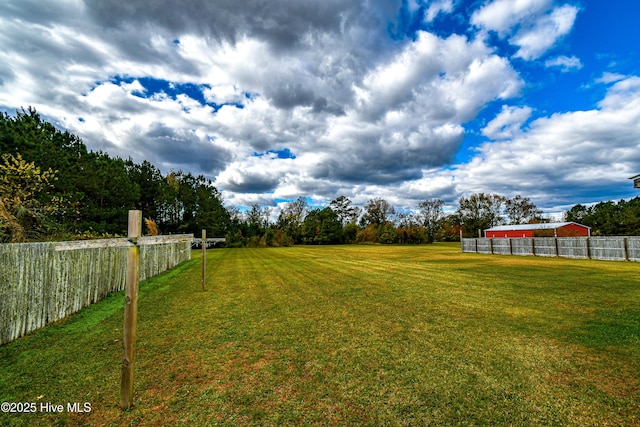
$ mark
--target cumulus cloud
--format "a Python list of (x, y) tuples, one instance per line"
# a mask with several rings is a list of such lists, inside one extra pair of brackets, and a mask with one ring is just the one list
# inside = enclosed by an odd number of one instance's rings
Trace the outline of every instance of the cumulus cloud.
[[(560, 191), (583, 174), (594, 187), (611, 181), (611, 170), (630, 171), (638, 156), (629, 149), (637, 138), (637, 82), (631, 77), (606, 72), (596, 83), (611, 86), (596, 109), (532, 119), (533, 108), (505, 106), (480, 132), (492, 141), (479, 147), (478, 156), (467, 164), (453, 164), (471, 123), (492, 104), (526, 103), (515, 99), (537, 82), (524, 81), (515, 66), (491, 41), (490, 31), (516, 48), (515, 56), (529, 61), (547, 54), (572, 28), (579, 9), (549, 0), (499, 0), (467, 6), (472, 19), (462, 23), (461, 2), (449, 0), (395, 2), (330, 0), (321, 2), (247, 0), (243, 2), (194, 0), (176, 7), (172, 1), (68, 0), (43, 4), (30, 0), (7, 0), (0, 3), (0, 108), (6, 111), (30, 105), (57, 124), (80, 136), (90, 148), (138, 161), (149, 160), (163, 170), (182, 169), (209, 176), (231, 204), (275, 204), (274, 199), (294, 199), (302, 195), (325, 201), (343, 194), (362, 204), (372, 197), (384, 197), (398, 206), (412, 206), (422, 199), (440, 197), (451, 203), (466, 192), (556, 191), (559, 200), (568, 200)], [(569, 72), (583, 66), (576, 56), (555, 56), (544, 64)], [(447, 19), (456, 20), (455, 31), (426, 31)], [(415, 27), (399, 21), (404, 10), (416, 18)], [(584, 148), (589, 156), (577, 155)]]
[(253, 157), (243, 161), (242, 163), (235, 162), (228, 165), (227, 169), (218, 175), (216, 184), (225, 190), (240, 193), (258, 193), (273, 192), (277, 187), (281, 178), (287, 171), (291, 169), (291, 161), (280, 161), (270, 158)]
[(443, 39), (422, 31), (415, 42), (409, 45), (389, 61), (366, 75), (361, 86), (355, 88), (358, 111), (368, 119), (377, 121), (390, 112), (408, 112), (419, 113), (422, 117), (439, 124), (450, 122), (460, 123), (472, 119), (483, 104), (494, 99), (504, 99), (517, 95), (523, 83), (506, 60), (490, 53), (488, 47), (478, 41), (470, 42), (464, 37), (455, 35)]
[(562, 37), (569, 33), (573, 26), (578, 11), (576, 7), (567, 5), (555, 9), (549, 13), (538, 18), (531, 28), (519, 30), (510, 40), (510, 43), (520, 47), (515, 56), (520, 57), (526, 60), (534, 60), (541, 56), (551, 48)]
[[(19, 58), (22, 51), (34, 50), (40, 63), (58, 64), (56, 69), (34, 65), (25, 72), (3, 73), (3, 79), (21, 80), (0, 104), (11, 105), (16, 98), (36, 107), (85, 139), (89, 146), (138, 161), (148, 159), (164, 169), (183, 168), (211, 177), (229, 200), (244, 205), (264, 192), (295, 198), (300, 195), (331, 198), (340, 190), (353, 197), (364, 188), (368, 190), (422, 178), (424, 169), (436, 168), (451, 163), (464, 137), (463, 123), (473, 119), (487, 102), (516, 96), (524, 84), (506, 59), (496, 56), (484, 42), (455, 35), (443, 38), (421, 31), (415, 40), (396, 44), (384, 37), (382, 18), (394, 15), (383, 8), (364, 9), (348, 2), (325, 2), (320, 4), (280, 1), (265, 10), (262, 2), (247, 2), (239, 12), (237, 3), (196, 3), (198, 14), (172, 10), (168, 2), (133, 2), (88, 1), (67, 15), (43, 12), (37, 23), (2, 25), (22, 42), (12, 54)], [(297, 155), (295, 159), (272, 159), (253, 155), (287, 148)], [(153, 89), (148, 85), (161, 81), (166, 85), (198, 88), (197, 93), (174, 93), (167, 87)], [(426, 14), (449, 13), (453, 5), (451, 1), (433, 2)], [(42, 81), (51, 81), (50, 93), (40, 91)], [(65, 96), (64, 102), (50, 102)]]
[[(640, 153), (636, 147), (640, 138), (640, 77), (628, 77), (610, 87), (596, 109), (558, 114), (539, 118), (531, 122), (527, 132), (516, 132), (511, 139), (486, 143), (479, 148), (479, 154), (468, 164), (458, 166), (455, 175), (459, 191), (489, 191), (507, 195), (528, 194), (540, 206), (568, 206), (576, 197), (584, 202), (595, 201), (606, 188), (620, 188), (609, 192), (609, 197), (615, 198), (624, 194), (625, 190), (619, 183), (635, 173), (640, 166)], [(523, 114), (527, 111), (504, 109), (498, 120), (516, 113)]]
[(558, 40), (569, 33), (573, 27), (578, 11), (577, 7), (570, 5), (565, 5), (554, 7), (551, 0), (496, 0), (489, 3), (474, 13), (470, 22), (477, 27), (489, 31), (495, 31), (499, 37), (507, 39), (510, 44), (519, 48), (515, 55), (525, 60), (535, 60), (544, 54), (556, 44)]
[(482, 130), (482, 134), (493, 140), (501, 140), (513, 138), (516, 135), (521, 131), (521, 126), (528, 120), (532, 113), (532, 109), (529, 107), (511, 107), (503, 105), (501, 112)]
[(511, 35), (513, 28), (523, 21), (539, 16), (547, 10), (551, 4), (551, 0), (493, 0), (472, 14), (471, 23), (478, 27), (497, 32), (499, 36), (504, 37)]
[(426, 10), (424, 18), (425, 22), (432, 22), (439, 14), (444, 13), (451, 13), (454, 9), (453, 0), (437, 0), (431, 2)]
[(233, 44), (245, 37), (265, 40), (275, 49), (285, 49), (295, 47), (311, 32), (337, 32), (345, 20), (356, 16), (357, 4), (335, 0), (328, 0), (321, 2), (302, 2), (294, 0), (275, 0), (268, 2), (258, 0), (213, 2), (205, 0), (195, 0), (185, 3), (176, 3), (170, 0), (160, 0), (150, 3), (144, 0), (131, 0), (124, 2), (117, 0), (86, 0), (85, 4), (89, 15), (93, 20), (115, 32), (131, 25), (161, 28), (172, 34), (193, 33), (220, 41), (225, 40)]
[(247, 95), (240, 90), (237, 86), (229, 84), (221, 84), (206, 88), (204, 91), (204, 95), (208, 101), (217, 104), (240, 104), (244, 102), (247, 96)]

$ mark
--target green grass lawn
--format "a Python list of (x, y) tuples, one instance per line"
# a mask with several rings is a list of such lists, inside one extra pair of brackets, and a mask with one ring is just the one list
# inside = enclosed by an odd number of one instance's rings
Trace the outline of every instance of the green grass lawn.
[(471, 254), (462, 254), (457, 244), (439, 244), (424, 246), (351, 246), (208, 250), (207, 291), (201, 291), (199, 253), (194, 251), (192, 260), (167, 273), (142, 283), (139, 310), (134, 407), (128, 411), (119, 410), (123, 293), (116, 294), (70, 318), (0, 348), (0, 401), (66, 404), (70, 402), (91, 402), (91, 413), (0, 414), (0, 425), (340, 425), (404, 425), (627, 426), (640, 425), (640, 264), (633, 263)]

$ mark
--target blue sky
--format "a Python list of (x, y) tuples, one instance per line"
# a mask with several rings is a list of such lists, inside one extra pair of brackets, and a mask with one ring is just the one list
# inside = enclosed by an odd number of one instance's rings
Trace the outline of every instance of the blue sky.
[(411, 209), (425, 199), (440, 198), (453, 211), (459, 198), (477, 192), (529, 197), (549, 215), (558, 215), (572, 206), (638, 196), (628, 178), (640, 172), (640, 56), (639, 3), (626, 1), (546, 0), (463, 0), (347, 1), (248, 0), (235, 2), (192, 0), (175, 7), (174, 1), (65, 0), (43, 3), (33, 0), (10, 0), (0, 3), (0, 110), (13, 114), (20, 107), (34, 106), (45, 118), (81, 137), (90, 148), (140, 161), (147, 159), (165, 171), (180, 169), (211, 178), (230, 205), (247, 206), (256, 203), (271, 207), (275, 216), (285, 202), (303, 196), (320, 206), (343, 194), (361, 206), (374, 197), (383, 197), (400, 209)]

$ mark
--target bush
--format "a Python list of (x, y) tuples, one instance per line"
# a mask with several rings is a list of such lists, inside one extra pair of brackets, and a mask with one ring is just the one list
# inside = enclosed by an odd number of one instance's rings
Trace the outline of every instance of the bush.
[(359, 227), (354, 223), (349, 223), (344, 227), (343, 232), (343, 239), (344, 243), (352, 243), (356, 242), (356, 238), (359, 230)]
[(390, 223), (386, 223), (380, 230), (378, 237), (379, 242), (386, 244), (391, 244), (397, 242), (398, 234), (394, 225)]

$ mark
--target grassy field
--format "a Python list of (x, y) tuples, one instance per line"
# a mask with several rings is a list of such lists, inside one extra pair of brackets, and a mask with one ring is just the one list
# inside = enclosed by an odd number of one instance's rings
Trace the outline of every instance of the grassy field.
[[(26, 402), (63, 404), (65, 413), (0, 414), (0, 425), (274, 425), (395, 425), (640, 426), (640, 264), (460, 253), (459, 245), (437, 244), (428, 246), (346, 246), (208, 250), (209, 272), (206, 292), (200, 291), (200, 254), (194, 251), (192, 260), (167, 273), (142, 283), (140, 295), (134, 406), (129, 412), (118, 409), (124, 294), (118, 293), (72, 317), (0, 348), (0, 402)], [(67, 402), (91, 403), (91, 413), (66, 413)]]

